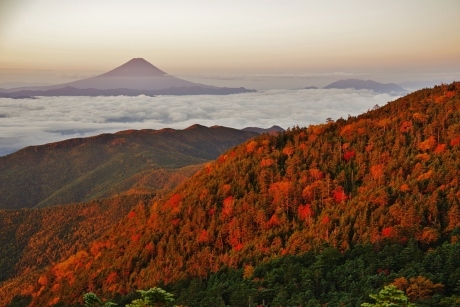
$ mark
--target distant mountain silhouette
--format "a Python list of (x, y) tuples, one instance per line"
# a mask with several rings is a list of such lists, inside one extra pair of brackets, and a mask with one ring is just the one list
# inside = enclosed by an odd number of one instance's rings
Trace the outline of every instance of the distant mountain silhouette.
[(135, 58), (120, 66), (106, 73), (97, 76), (68, 83), (48, 86), (39, 86), (5, 89), (1, 91), (11, 98), (29, 96), (101, 96), (124, 95), (128, 96), (139, 95), (179, 95), (214, 94), (212, 95), (242, 93), (255, 91), (242, 88), (224, 88), (205, 85), (186, 81), (167, 74), (142, 58)]
[(248, 127), (241, 129), (244, 131), (248, 131), (255, 132), (260, 134), (267, 133), (271, 134), (285, 131), (286, 130), (276, 125), (271, 126), (273, 127), (267, 128), (252, 127)]
[(110, 71), (99, 76), (100, 77), (141, 77), (141, 76), (145, 77), (149, 77), (162, 76), (168, 74), (163, 71), (159, 69), (144, 59), (142, 58), (134, 58), (126, 63)]
[(11, 95), (8, 94), (1, 91), (7, 91), (4, 89), (0, 89), (0, 98), (12, 98)]
[(28, 98), (26, 99), (34, 98), (29, 95), (24, 95), (23, 93), (19, 92), (12, 94), (2, 92), (2, 89), (0, 89), (0, 98), (4, 98), (19, 99), (23, 99)]
[(318, 89), (318, 87), (312, 86), (308, 86), (308, 87), (303, 88), (305, 89)]
[(405, 89), (396, 84), (392, 83), (385, 84), (370, 80), (348, 79), (340, 80), (332, 83), (324, 87), (326, 89), (343, 89), (352, 88), (358, 90), (366, 89), (371, 90), (377, 93), (402, 94), (407, 93)]
[(7, 98), (17, 99), (34, 98), (34, 96), (92, 96), (90, 97), (99, 96), (136, 96), (143, 95), (152, 97), (158, 95), (224, 95), (248, 92), (252, 92), (252, 90), (247, 90), (243, 88), (206, 88), (198, 86), (184, 87), (176, 87), (154, 90), (142, 90), (126, 88), (106, 89), (97, 89), (93, 88), (81, 89), (69, 86), (61, 88), (46, 90), (22, 90), (11, 93), (0, 93), (0, 97)]

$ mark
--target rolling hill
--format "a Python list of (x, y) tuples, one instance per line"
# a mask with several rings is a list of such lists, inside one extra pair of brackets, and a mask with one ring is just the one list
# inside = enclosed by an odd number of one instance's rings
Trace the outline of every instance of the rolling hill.
[[(216, 126), (211, 128), (195, 125), (183, 130), (164, 129), (160, 130), (138, 130), (123, 131), (113, 134), (102, 134), (94, 137), (73, 139), (39, 146), (28, 147), (6, 156), (0, 158), (0, 209), (11, 209), (41, 207), (68, 203), (81, 202), (112, 196), (135, 187), (154, 192), (166, 178), (174, 174), (171, 170), (194, 164), (200, 164), (214, 159), (225, 150), (257, 135), (257, 133)], [(138, 185), (143, 181), (143, 186)]]
[(459, 296), (460, 261), (458, 257), (460, 233), (460, 184), (460, 82), (415, 92), (359, 116), (304, 128), (294, 128), (278, 134), (263, 134), (229, 150), (162, 198), (134, 207), (115, 227), (71, 256), (39, 272), (33, 271), (0, 284), (0, 304), (8, 304), (13, 298), (26, 300), (32, 306), (81, 304), (81, 293), (92, 291), (103, 297), (119, 301), (137, 289), (145, 289), (158, 285), (169, 288), (181, 298), (181, 303), (191, 306), (295, 305), (306, 306), (336, 305), (355, 306), (366, 300), (367, 295), (392, 282), (405, 291), (412, 301), (431, 306), (452, 306)]

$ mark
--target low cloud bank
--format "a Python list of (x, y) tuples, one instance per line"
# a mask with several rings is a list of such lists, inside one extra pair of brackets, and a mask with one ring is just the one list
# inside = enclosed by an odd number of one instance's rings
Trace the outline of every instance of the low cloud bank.
[(159, 129), (167, 127), (181, 129), (197, 123), (206, 126), (218, 125), (237, 128), (255, 126), (264, 128), (276, 125), (286, 128), (297, 125), (306, 126), (325, 122), (326, 118), (345, 118), (363, 113), (377, 104), (382, 105), (396, 97), (385, 94), (378, 94), (365, 90), (318, 89), (316, 90), (268, 90), (251, 93), (223, 96), (201, 95), (197, 96), (117, 97), (41, 97), (37, 99), (12, 100), (0, 98), (0, 155), (4, 155), (30, 145), (38, 145), (78, 137), (83, 137), (129, 129)]

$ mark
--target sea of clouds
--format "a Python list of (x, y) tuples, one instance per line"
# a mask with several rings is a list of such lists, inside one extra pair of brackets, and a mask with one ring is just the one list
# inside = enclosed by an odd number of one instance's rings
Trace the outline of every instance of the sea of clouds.
[(328, 118), (337, 119), (360, 114), (372, 108), (377, 104), (381, 106), (397, 98), (386, 94), (377, 94), (371, 91), (346, 89), (304, 89), (302, 90), (263, 90), (258, 92), (223, 96), (206, 95), (188, 96), (124, 97), (38, 97), (38, 99), (21, 99), (17, 100), (0, 98), (0, 155), (5, 155), (30, 145), (39, 145), (71, 138), (88, 136), (104, 133), (110, 133), (130, 129), (159, 129), (167, 127), (178, 129), (182, 129), (194, 124), (199, 124), (207, 126), (218, 125), (242, 129), (249, 126), (266, 128), (276, 124), (284, 128), (322, 123)]

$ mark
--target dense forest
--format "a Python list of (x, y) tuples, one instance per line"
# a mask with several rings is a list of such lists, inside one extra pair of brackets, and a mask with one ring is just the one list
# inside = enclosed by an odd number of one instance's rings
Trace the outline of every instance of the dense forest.
[[(298, 256), (290, 255), (255, 266), (246, 266), (240, 269), (224, 269), (204, 279), (195, 278), (171, 284), (166, 288), (174, 293), (178, 303), (189, 306), (326, 306), (359, 306), (365, 302), (370, 302), (369, 295), (376, 292), (386, 284), (393, 283), (407, 294), (409, 300), (420, 306), (460, 306), (460, 300), (460, 244), (445, 244), (436, 249), (428, 252), (419, 246), (415, 240), (404, 246), (396, 243), (390, 243), (378, 249), (371, 245), (357, 245), (344, 252), (334, 248), (325, 246), (320, 252), (308, 252)], [(117, 301), (122, 303), (127, 297)]]
[(460, 237), (460, 94), (460, 82), (415, 92), (362, 115), (302, 128), (296, 127), (275, 135), (264, 134), (228, 151), (161, 199), (153, 199), (136, 206), (116, 225), (99, 238), (69, 257), (38, 273), (21, 276), (20, 289), (18, 281), (7, 281), (0, 285), (0, 304), (25, 302), (31, 306), (65, 306), (82, 304), (82, 293), (94, 292), (102, 297), (119, 301), (137, 290), (159, 285), (174, 293), (181, 304), (196, 306), (354, 306), (369, 300), (368, 294), (378, 292), (384, 285), (392, 282), (407, 294), (411, 301), (429, 306), (454, 306), (460, 295), (460, 266), (458, 241)]
[(258, 134), (254, 132), (216, 126), (211, 128), (195, 125), (183, 130), (166, 129), (158, 130), (133, 130), (123, 131), (113, 134), (103, 134), (92, 137), (71, 139), (39, 146), (31, 146), (9, 155), (0, 158), (0, 209), (36, 208), (69, 203), (82, 202), (109, 197), (138, 186), (141, 181), (149, 181), (142, 187), (152, 193), (156, 191), (163, 181), (176, 170), (191, 165), (204, 163), (216, 158), (226, 150)]
[(174, 170), (162, 169), (144, 172), (135, 177), (136, 181), (132, 188), (113, 197), (81, 203), (67, 204), (36, 209), (0, 210), (0, 258), (0, 282), (10, 278), (20, 276), (27, 272), (42, 269), (57, 261), (67, 258), (79, 250), (87, 247), (90, 242), (98, 238), (115, 225), (138, 204), (149, 202), (153, 199), (160, 198), (165, 194), (191, 176), (203, 166), (199, 164), (189, 166)]

